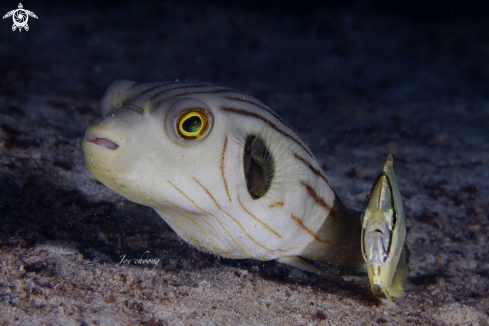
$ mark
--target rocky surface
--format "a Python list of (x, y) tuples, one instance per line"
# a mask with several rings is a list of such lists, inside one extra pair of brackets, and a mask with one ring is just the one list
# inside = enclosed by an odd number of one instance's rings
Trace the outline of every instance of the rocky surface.
[[(481, 19), (414, 19), (397, 14), (318, 9), (300, 13), (264, 11), (242, 6), (168, 2), (158, 5), (140, 4), (65, 6), (50, 2), (23, 4), (40, 18), (29, 18), (30, 31), (11, 32), (11, 21), (3, 20), (0, 27), (0, 267), (0, 325), (474, 325), (489, 325), (489, 82), (489, 22)], [(411, 253), (406, 297), (391, 302), (371, 294), (366, 274), (346, 274), (340, 285), (273, 262), (222, 259), (199, 252), (182, 242), (151, 209), (133, 204), (104, 187), (86, 171), (80, 143), (86, 126), (97, 117), (97, 98), (111, 81), (122, 78), (140, 81), (189, 80), (209, 81), (246, 91), (273, 108), (312, 144), (332, 185), (346, 205), (361, 210), (366, 204), (366, 196), (389, 151), (394, 154), (395, 166), (407, 212), (408, 244)], [(159, 259), (158, 265), (141, 264), (136, 260), (141, 257)], [(307, 134), (314, 126), (321, 136)], [(318, 119), (326, 112), (328, 118)]]

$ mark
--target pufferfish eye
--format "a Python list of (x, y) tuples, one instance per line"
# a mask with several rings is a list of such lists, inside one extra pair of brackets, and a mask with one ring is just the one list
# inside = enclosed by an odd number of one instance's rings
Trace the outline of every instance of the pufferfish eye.
[(208, 128), (209, 124), (209, 119), (208, 115), (205, 111), (197, 109), (190, 109), (192, 110), (187, 110), (180, 113), (176, 120), (176, 128), (178, 135), (182, 138), (186, 140), (190, 140), (197, 139), (204, 135)]

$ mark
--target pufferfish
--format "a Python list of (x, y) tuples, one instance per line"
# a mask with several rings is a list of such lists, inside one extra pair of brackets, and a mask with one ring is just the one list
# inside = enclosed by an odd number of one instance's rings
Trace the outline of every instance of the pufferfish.
[(91, 173), (106, 186), (132, 201), (153, 208), (180, 237), (200, 250), (223, 257), (238, 259), (276, 260), (304, 270), (326, 274), (300, 258), (320, 261), (346, 269), (365, 269), (365, 263), (360, 244), (362, 229), (361, 214), (345, 207), (336, 195), (311, 151), (286, 122), (267, 106), (246, 93), (209, 83), (139, 83), (120, 79), (109, 86), (100, 102), (102, 118), (87, 128), (83, 143), (86, 164)]

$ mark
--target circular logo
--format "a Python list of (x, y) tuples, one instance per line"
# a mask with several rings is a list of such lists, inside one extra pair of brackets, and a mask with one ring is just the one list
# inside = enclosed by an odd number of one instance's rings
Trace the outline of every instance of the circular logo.
[(16, 9), (13, 15), (13, 19), (14, 23), (17, 27), (22, 28), (26, 25), (28, 20), (28, 16), (27, 12), (23, 9)]

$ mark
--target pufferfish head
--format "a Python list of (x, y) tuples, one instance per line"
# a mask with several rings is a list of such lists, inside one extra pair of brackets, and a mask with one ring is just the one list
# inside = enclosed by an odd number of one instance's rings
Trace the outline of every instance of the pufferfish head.
[[(88, 128), (83, 141), (83, 148), (88, 169), (105, 185), (131, 200), (149, 206), (161, 205), (167, 196), (165, 189), (170, 187), (169, 183), (183, 173), (190, 175), (194, 171), (204, 171), (210, 167), (215, 167), (216, 158), (220, 158), (221, 150), (217, 144), (222, 143), (223, 131), (228, 127), (226, 121), (215, 115), (212, 104), (198, 99), (184, 96), (161, 98), (157, 99), (157, 96), (144, 96), (144, 92), (151, 94), (147, 85), (142, 89), (135, 82), (119, 81), (113, 83), (107, 90), (101, 101), (100, 105), (103, 117)], [(156, 87), (162, 84), (149, 84)]]

